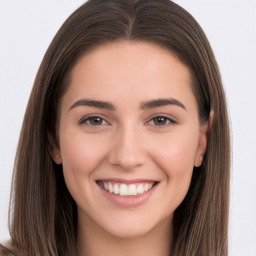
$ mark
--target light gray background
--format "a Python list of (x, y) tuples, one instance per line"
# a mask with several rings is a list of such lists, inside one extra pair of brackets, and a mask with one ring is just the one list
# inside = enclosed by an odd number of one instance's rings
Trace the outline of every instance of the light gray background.
[[(194, 16), (206, 32), (215, 53), (221, 72), (227, 96), (232, 129), (233, 143), (233, 160), (231, 186), (230, 229), (230, 256), (256, 256), (256, 199), (256, 169), (255, 165), (256, 153), (256, 84), (255, 80), (256, 68), (256, 0), (247, 1), (225, 0), (175, 0)], [(7, 219), (8, 215), (8, 203), (13, 163), (21, 125), (27, 102), (36, 72), (44, 54), (51, 40), (63, 22), (83, 1), (79, 0), (46, 0), (42, 1), (28, 0), (0, 0), (0, 241), (8, 239)]]

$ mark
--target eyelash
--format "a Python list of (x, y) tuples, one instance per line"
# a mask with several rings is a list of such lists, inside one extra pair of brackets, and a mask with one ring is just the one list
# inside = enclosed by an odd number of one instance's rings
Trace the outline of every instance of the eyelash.
[[(98, 128), (100, 126), (105, 125), (109, 125), (109, 124), (105, 119), (98, 115), (94, 115), (92, 116), (88, 116), (84, 117), (81, 119), (80, 119), (79, 123), (80, 125), (85, 124), (93, 128)], [(94, 120), (92, 119), (97, 119), (96, 118), (100, 119), (101, 122), (105, 122), (103, 124), (101, 123), (97, 125), (95, 124), (91, 124), (90, 121)]]
[[(177, 124), (177, 121), (175, 119), (165, 115), (156, 115), (151, 118), (150, 119), (147, 123), (149, 124), (147, 125), (152, 125), (157, 127), (158, 128), (163, 128), (167, 126), (173, 126)], [(156, 118), (160, 118), (166, 122), (163, 124), (158, 124), (160, 125), (154, 124), (154, 120), (158, 119)]]
[[(177, 121), (174, 119), (168, 116), (164, 115), (156, 115), (152, 117), (146, 123), (147, 125), (151, 125), (156, 127), (159, 128), (164, 128), (164, 127), (172, 125), (173, 126), (177, 124)], [(103, 125), (109, 125), (110, 123), (105, 120), (105, 119), (98, 115), (95, 115), (91, 116), (87, 116), (80, 119), (79, 124), (82, 125), (84, 124), (87, 125), (92, 128), (98, 128), (102, 126)], [(165, 123), (164, 124), (160, 124), (158, 125), (153, 122), (158, 118), (162, 118), (162, 121), (163, 119)], [(94, 121), (92, 120), (97, 118), (100, 122), (100, 124), (92, 124), (89, 122)]]

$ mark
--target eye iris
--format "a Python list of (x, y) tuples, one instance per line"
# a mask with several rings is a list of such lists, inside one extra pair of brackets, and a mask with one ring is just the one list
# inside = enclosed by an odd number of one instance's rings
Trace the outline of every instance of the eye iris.
[(166, 124), (166, 118), (164, 117), (155, 117), (153, 120), (154, 124), (157, 125), (162, 125)]
[(91, 117), (89, 120), (90, 124), (93, 125), (101, 125), (102, 123), (102, 119), (99, 117)]

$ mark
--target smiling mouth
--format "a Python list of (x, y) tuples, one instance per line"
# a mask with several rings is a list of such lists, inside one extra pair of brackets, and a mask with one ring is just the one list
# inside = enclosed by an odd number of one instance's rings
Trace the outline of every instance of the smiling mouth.
[(143, 194), (151, 190), (158, 182), (157, 181), (151, 182), (153, 181), (148, 182), (136, 183), (127, 184), (123, 183), (119, 183), (108, 181), (97, 181), (97, 183), (100, 187), (109, 192), (116, 195), (123, 196), (138, 196)]

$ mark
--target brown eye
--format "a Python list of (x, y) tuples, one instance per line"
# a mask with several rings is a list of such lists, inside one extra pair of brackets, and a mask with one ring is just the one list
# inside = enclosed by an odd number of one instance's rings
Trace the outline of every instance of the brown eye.
[(178, 123), (173, 119), (169, 117), (163, 116), (156, 116), (152, 118), (149, 122), (150, 125), (158, 126), (159, 127), (163, 126), (174, 125)]
[(89, 119), (88, 117), (88, 122), (92, 125), (101, 125), (103, 122), (102, 118), (98, 117), (90, 117)]
[(152, 119), (154, 124), (157, 125), (165, 125), (167, 122), (168, 121), (166, 117), (160, 116), (158, 117), (156, 117)]
[(89, 116), (91, 117), (82, 118), (84, 119), (80, 120), (80, 124), (86, 124), (92, 126), (97, 126), (106, 125), (107, 123), (104, 119), (98, 116)]

